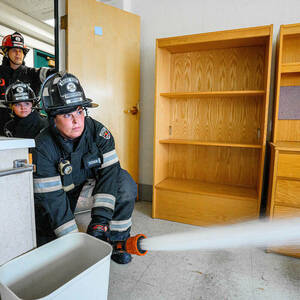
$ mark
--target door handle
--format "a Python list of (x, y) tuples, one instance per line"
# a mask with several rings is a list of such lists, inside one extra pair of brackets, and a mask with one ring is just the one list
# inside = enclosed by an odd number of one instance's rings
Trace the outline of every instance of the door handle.
[(137, 114), (139, 110), (137, 106), (135, 105), (136, 106), (132, 106), (132, 108), (127, 110), (124, 110), (125, 113), (129, 113), (133, 115), (136, 115)]

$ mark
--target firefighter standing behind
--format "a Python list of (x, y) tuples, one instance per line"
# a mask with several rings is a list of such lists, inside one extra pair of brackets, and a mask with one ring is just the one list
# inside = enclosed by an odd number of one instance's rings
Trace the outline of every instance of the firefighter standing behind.
[(12, 111), (13, 119), (7, 122), (4, 126), (4, 131), (5, 135), (9, 137), (30, 138), (35, 138), (41, 130), (48, 126), (48, 120), (44, 117), (40, 116), (39, 112), (35, 109), (38, 102), (38, 99), (29, 85), (18, 80), (9, 86), (6, 91), (5, 96), (5, 100), (4, 104)]
[[(22, 35), (18, 32), (14, 32), (13, 34), (5, 36), (2, 41), (1, 49), (4, 55), (0, 69), (0, 99), (3, 103), (7, 87), (18, 80), (19, 80), (30, 85), (36, 96), (39, 93), (41, 84), (46, 78), (48, 76), (55, 72), (55, 70), (47, 68), (32, 68), (25, 66), (24, 59), (29, 50), (24, 44), (24, 39)], [(0, 135), (4, 135), (3, 129), (6, 122), (10, 120), (9, 109), (8, 109), (0, 103)]]
[[(137, 193), (136, 184), (128, 173), (121, 168), (115, 148), (113, 136), (101, 123), (85, 115), (87, 107), (95, 107), (91, 100), (86, 98), (83, 90), (78, 80), (74, 75), (67, 73), (57, 73), (47, 78), (42, 86), (41, 97), (43, 108), (47, 113), (50, 125), (36, 138), (36, 147), (33, 151), (33, 163), (37, 166), (34, 175), (34, 191), (36, 218), (37, 236), (38, 246), (69, 233), (78, 231), (74, 216), (75, 209), (79, 196), (86, 192), (86, 188), (94, 180), (94, 185), (92, 194), (93, 200), (93, 206), (91, 212), (91, 221), (86, 232), (95, 237), (108, 242), (121, 241), (125, 240), (130, 236), (131, 222), (131, 217)], [(125, 252), (113, 252), (112, 259), (118, 263), (125, 264), (131, 261), (131, 255)]]

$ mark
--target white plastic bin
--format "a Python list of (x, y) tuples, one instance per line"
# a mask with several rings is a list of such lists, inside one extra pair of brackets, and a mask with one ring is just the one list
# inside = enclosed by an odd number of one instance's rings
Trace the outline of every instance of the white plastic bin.
[(112, 247), (108, 244), (100, 240), (83, 233), (75, 233), (66, 235), (51, 242), (43, 246), (14, 259), (0, 267), (0, 290), (1, 300), (17, 300), (21, 299), (28, 300), (36, 299), (75, 300), (92, 300), (107, 299), (109, 278), (110, 258)]

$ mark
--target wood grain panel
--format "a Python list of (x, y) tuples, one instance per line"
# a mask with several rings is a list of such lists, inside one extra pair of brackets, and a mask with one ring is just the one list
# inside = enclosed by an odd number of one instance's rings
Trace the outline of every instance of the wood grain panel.
[(297, 63), (293, 63), (283, 64), (282, 65), (281, 69), (282, 73), (299, 73), (300, 71), (300, 64), (298, 61)]
[(255, 218), (258, 216), (257, 209), (257, 201), (248, 201), (232, 199), (224, 197), (215, 197), (207, 195), (188, 194), (184, 193), (161, 190), (157, 190), (157, 208), (155, 214), (156, 218), (163, 219), (195, 225), (206, 226), (214, 224), (223, 224), (239, 222)]
[(172, 144), (191, 145), (195, 145), (210, 146), (229, 147), (246, 148), (250, 148), (261, 149), (262, 147), (261, 145), (253, 144), (246, 144), (232, 143), (212, 142), (204, 142), (200, 140), (179, 139), (178, 139), (163, 139), (158, 142), (161, 144)]
[(195, 98), (186, 99), (178, 98), (170, 102), (170, 126), (172, 126), (172, 132), (169, 137), (172, 139), (184, 139), (197, 140), (211, 142), (223, 142), (251, 144), (259, 144), (260, 140), (259, 131), (260, 131), (261, 121), (262, 97), (257, 96), (255, 97), (225, 97), (227, 98), (215, 97), (210, 98), (208, 97), (199, 99)]
[(275, 144), (273, 143), (270, 144), (274, 147), (276, 147), (276, 149), (287, 151), (298, 152), (300, 152), (300, 141), (298, 142), (280, 141)]
[(172, 53), (194, 51), (206, 49), (214, 49), (234, 47), (241, 47), (257, 45), (265, 45), (272, 34), (273, 26), (269, 25), (265, 26), (238, 29), (214, 32), (197, 34), (174, 37), (164, 38), (158, 40), (158, 46), (167, 49)]
[(300, 141), (300, 120), (278, 120), (277, 129), (277, 141)]
[(254, 47), (246, 47), (225, 49), (207, 50), (196, 52), (172, 54), (171, 67), (171, 92), (223, 91), (228, 90), (264, 90), (264, 74), (265, 50), (265, 46), (256, 46)]
[[(292, 207), (282, 206), (276, 205), (274, 208), (274, 218), (281, 218), (296, 217), (300, 216), (300, 209), (297, 209)], [(269, 248), (270, 251), (285, 255), (296, 257), (300, 258), (300, 247), (294, 246), (286, 246), (288, 247)]]
[(278, 163), (278, 167), (277, 176), (284, 177), (296, 178), (300, 179), (300, 154), (295, 154), (281, 153), (279, 154)]
[(276, 187), (277, 168), (278, 156), (278, 152), (279, 151), (275, 150), (275, 145), (272, 143), (270, 143), (271, 156), (270, 161), (269, 176), (268, 191), (268, 195), (266, 211), (266, 215), (270, 217), (273, 215), (274, 203)]
[(169, 173), (168, 177), (172, 177), (184, 179), (196, 179), (204, 182), (224, 184), (244, 186), (247, 187), (255, 187), (257, 183), (257, 175), (259, 160), (259, 154), (260, 150), (256, 149), (231, 148), (217, 147), (208, 147), (185, 145), (169, 145)]
[(220, 184), (212, 183), (205, 183), (198, 180), (189, 179), (167, 178), (155, 186), (157, 190), (158, 189), (188, 193), (198, 194), (223, 197), (234, 199), (249, 201), (257, 201), (257, 193), (255, 189), (229, 185)]
[(275, 202), (279, 202), (279, 203), (288, 205), (300, 208), (300, 179), (299, 181), (291, 180), (284, 180), (278, 179), (276, 189)]
[(300, 216), (300, 207), (299, 209), (292, 207), (285, 206), (275, 205), (274, 209), (273, 218), (285, 218), (296, 217)]
[[(230, 220), (235, 223), (239, 218), (258, 217), (264, 159), (270, 77), (270, 65), (272, 46), (272, 25), (263, 27), (162, 39), (157, 40), (157, 61), (164, 60), (161, 50), (169, 51), (170, 57), (170, 68), (164, 69), (157, 66), (156, 72), (162, 83), (156, 83), (157, 114), (155, 140), (157, 152), (162, 154), (155, 157), (155, 177), (153, 216), (157, 217), (175, 214), (175, 220), (193, 224), (201, 224), (200, 218), (209, 225)], [(239, 204), (235, 205), (230, 201), (240, 193), (244, 194), (238, 201), (249, 202), (250, 208)], [(184, 211), (187, 206), (190, 211), (185, 217), (175, 210)], [(203, 207), (202, 216), (194, 216)], [(169, 188), (179, 189), (171, 192)], [(248, 197), (255, 200), (246, 201)], [(208, 198), (213, 200), (205, 202)], [(206, 214), (210, 215), (207, 220)]]
[(300, 84), (300, 73), (285, 73), (280, 75), (282, 76), (281, 77), (280, 86), (299, 86)]
[(176, 92), (170, 93), (160, 93), (160, 95), (165, 97), (172, 98), (191, 98), (210, 97), (214, 97), (218, 96), (227, 97), (232, 97), (249, 96), (253, 96), (266, 95), (266, 92), (263, 90), (246, 90), (242, 91), (221, 91), (201, 92), (186, 92), (180, 93)]
[[(171, 57), (170, 53), (166, 50), (157, 48), (156, 59), (156, 70), (155, 105), (154, 134), (154, 159), (153, 163), (154, 171), (154, 178), (153, 180), (155, 184), (166, 178), (168, 175), (169, 170), (168, 165), (168, 145), (159, 145), (159, 140), (165, 138), (169, 137), (170, 112), (170, 99), (160, 96), (160, 90), (170, 90), (170, 65)], [(155, 201), (156, 195), (154, 192), (153, 197), (153, 202), (155, 207)]]
[(299, 52), (300, 46), (300, 35), (293, 35), (289, 36), (289, 35), (283, 37), (283, 46), (282, 63), (299, 63), (300, 61), (300, 50)]

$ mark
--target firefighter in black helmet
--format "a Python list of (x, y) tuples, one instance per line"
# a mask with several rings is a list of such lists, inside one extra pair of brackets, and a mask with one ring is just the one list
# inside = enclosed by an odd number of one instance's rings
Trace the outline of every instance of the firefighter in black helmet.
[(12, 112), (13, 119), (7, 122), (4, 126), (4, 131), (5, 135), (9, 137), (30, 138), (35, 138), (40, 132), (44, 128), (48, 126), (48, 122), (46, 118), (41, 116), (37, 110), (35, 109), (38, 102), (38, 99), (33, 91), (29, 85), (18, 80), (9, 86), (6, 91), (5, 96), (5, 101), (4, 103)]
[(54, 69), (46, 68), (32, 68), (25, 66), (24, 58), (27, 54), (29, 50), (25, 45), (23, 36), (19, 32), (15, 32), (12, 34), (8, 35), (3, 38), (1, 48), (3, 56), (2, 64), (0, 67), (0, 129), (0, 135), (4, 135), (4, 130), (3, 132), (4, 125), (9, 119), (10, 121), (9, 110), (3, 104), (7, 87), (18, 80), (30, 85), (31, 89), (34, 91), (35, 95), (39, 94), (41, 84), (46, 78), (48, 76), (54, 73), (56, 71)]
[[(131, 217), (137, 193), (136, 184), (128, 173), (121, 168), (116, 151), (113, 137), (107, 128), (102, 124), (85, 115), (87, 108), (97, 106), (90, 99), (86, 98), (79, 81), (74, 75), (67, 73), (56, 73), (48, 78), (42, 86), (41, 97), (43, 109), (47, 112), (50, 126), (39, 135), (36, 140), (36, 147), (33, 152), (33, 161), (36, 166), (36, 171), (34, 175), (34, 188), (37, 234), (38, 246), (65, 234), (78, 231), (74, 216), (79, 204), (92, 199), (91, 218), (87, 233), (95, 237), (108, 242), (121, 241), (125, 240), (130, 236), (131, 222)], [(131, 261), (131, 255), (124, 252), (113, 252), (112, 259), (118, 263), (125, 264)]]

